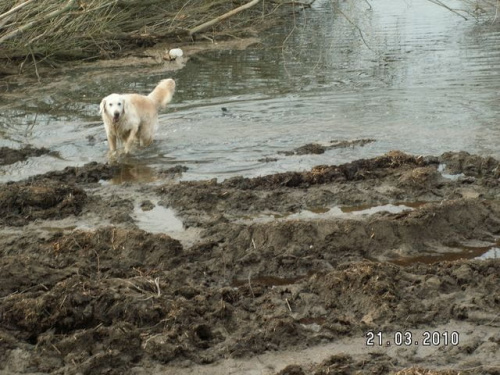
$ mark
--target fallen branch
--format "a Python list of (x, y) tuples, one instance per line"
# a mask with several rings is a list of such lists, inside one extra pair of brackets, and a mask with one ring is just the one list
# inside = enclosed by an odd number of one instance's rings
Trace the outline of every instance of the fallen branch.
[(67, 4), (64, 8), (54, 11), (48, 14), (41, 18), (28, 23), (16, 29), (0, 38), (0, 44), (10, 39), (15, 37), (20, 34), (37, 24), (51, 19), (73, 8), (74, 4), (76, 0), (69, 0)]
[(254, 6), (260, 2), (260, 0), (253, 0), (248, 3), (243, 5), (228, 12), (222, 15), (204, 23), (189, 30), (189, 35), (191, 36), (194, 34), (204, 30), (215, 24), (216, 24), (242, 11), (249, 8)]

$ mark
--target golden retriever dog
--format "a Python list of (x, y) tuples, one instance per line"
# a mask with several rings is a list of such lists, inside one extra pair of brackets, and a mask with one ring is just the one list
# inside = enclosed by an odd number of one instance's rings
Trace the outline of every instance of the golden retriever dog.
[(100, 107), (100, 111), (106, 132), (110, 151), (112, 155), (116, 153), (118, 140), (122, 142), (124, 146), (124, 152), (128, 155), (135, 140), (139, 141), (140, 146), (147, 146), (152, 143), (154, 134), (158, 125), (158, 111), (165, 108), (172, 98), (175, 90), (175, 81), (172, 79), (163, 79), (150, 94), (146, 96), (138, 94), (112, 94), (101, 100)]

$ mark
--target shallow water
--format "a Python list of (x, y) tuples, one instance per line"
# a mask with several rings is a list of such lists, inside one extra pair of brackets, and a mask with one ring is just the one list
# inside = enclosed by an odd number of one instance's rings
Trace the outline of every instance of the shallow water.
[(159, 202), (153, 202), (153, 208), (149, 210), (144, 210), (137, 203), (134, 209), (133, 217), (136, 221), (137, 226), (141, 229), (151, 233), (165, 233), (170, 235), (174, 235), (184, 231), (183, 223), (176, 215), (174, 211), (170, 208), (167, 208), (157, 204)]
[(500, 250), (497, 246), (479, 247), (464, 247), (457, 252), (441, 253), (436, 253), (416, 256), (414, 257), (402, 257), (398, 259), (391, 260), (393, 263), (404, 266), (410, 266), (418, 263), (429, 264), (446, 261), (469, 260), (471, 259), (480, 260), (500, 259)]
[(352, 219), (359, 217), (367, 217), (379, 213), (399, 214), (406, 211), (410, 211), (424, 204), (423, 202), (407, 202), (403, 203), (389, 204), (381, 205), (349, 206), (321, 207), (317, 207), (304, 210), (297, 213), (281, 214), (271, 213), (273, 214), (262, 214), (256, 217), (250, 217), (236, 218), (237, 222), (249, 224), (252, 223), (263, 223), (279, 221), (302, 220), (318, 220), (335, 218)]
[[(417, 154), (439, 154), (446, 151), (459, 150), (500, 157), (500, 139), (498, 95), (500, 88), (500, 23), (486, 20), (463, 19), (425, 0), (416, 1), (372, 0), (370, 10), (366, 2), (338, 2), (317, 0), (311, 9), (301, 13), (283, 27), (276, 28), (258, 45), (244, 51), (221, 51), (194, 56), (183, 69), (168, 75), (176, 79), (178, 88), (172, 104), (160, 117), (160, 130), (152, 147), (137, 152), (122, 162), (141, 171), (183, 164), (189, 167), (183, 179), (225, 178), (237, 175), (253, 176), (291, 170), (303, 170), (319, 164), (337, 164), (364, 157), (370, 157), (395, 149)], [(26, 143), (48, 147), (60, 156), (46, 156), (0, 168), (0, 180), (17, 180), (33, 174), (94, 161), (105, 162), (107, 146), (98, 113), (99, 99), (112, 92), (148, 92), (166, 73), (138, 74), (132, 69), (123, 69), (119, 79), (93, 75), (92, 71), (87, 72), (66, 90), (50, 91), (44, 97), (15, 100), (13, 95), (23, 87), (7, 88), (8, 94), (0, 104), (0, 146), (19, 147)], [(313, 142), (317, 143), (373, 137), (377, 141), (364, 146), (329, 150), (321, 155), (285, 156), (279, 153)], [(126, 180), (135, 180), (133, 172)], [(338, 5), (344, 15), (334, 9)], [(460, 4), (449, 0), (448, 5)]]

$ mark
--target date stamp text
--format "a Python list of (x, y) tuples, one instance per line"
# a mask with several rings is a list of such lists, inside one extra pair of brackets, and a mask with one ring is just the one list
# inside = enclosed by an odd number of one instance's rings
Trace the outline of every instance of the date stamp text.
[(459, 346), (460, 334), (456, 331), (447, 332), (449, 331), (424, 331), (417, 334), (410, 331), (399, 331), (389, 334), (384, 333), (380, 331), (369, 331), (365, 334), (366, 342), (365, 340), (366, 346), (436, 346), (434, 347), (443, 346)]

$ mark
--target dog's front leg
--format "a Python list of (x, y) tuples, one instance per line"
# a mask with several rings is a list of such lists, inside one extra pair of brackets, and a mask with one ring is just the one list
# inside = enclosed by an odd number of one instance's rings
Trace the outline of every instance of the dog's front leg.
[(116, 135), (110, 134), (110, 132), (107, 132), (108, 146), (109, 144), (110, 153), (114, 153), (116, 150), (116, 145), (117, 141), (116, 139)]
[(114, 158), (116, 155), (117, 138), (115, 134), (111, 132), (106, 129), (106, 131), (108, 142), (109, 149), (108, 153), (108, 157), (110, 158)]
[(130, 152), (132, 145), (137, 133), (138, 129), (132, 129), (129, 134), (124, 146), (124, 150), (127, 155)]

